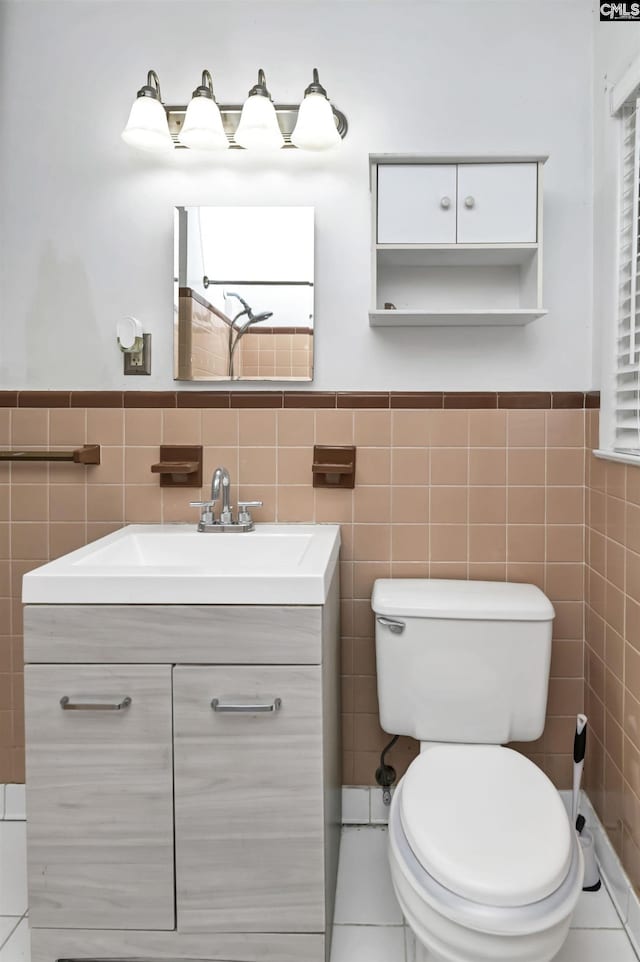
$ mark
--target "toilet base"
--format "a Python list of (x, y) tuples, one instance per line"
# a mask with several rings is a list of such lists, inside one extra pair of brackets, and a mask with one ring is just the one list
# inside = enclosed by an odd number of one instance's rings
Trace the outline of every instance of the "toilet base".
[(569, 932), (571, 915), (554, 926), (541, 932), (524, 935), (499, 935), (471, 930), (446, 918), (418, 897), (391, 858), (391, 873), (395, 892), (409, 928), (413, 955), (408, 955), (409, 962), (550, 962), (560, 950)]

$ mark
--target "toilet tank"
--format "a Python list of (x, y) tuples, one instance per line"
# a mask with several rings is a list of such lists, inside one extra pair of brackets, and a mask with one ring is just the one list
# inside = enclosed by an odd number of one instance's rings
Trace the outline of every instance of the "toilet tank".
[(375, 616), (378, 697), (381, 726), (387, 733), (410, 735), (421, 741), (503, 744), (511, 740), (526, 741), (536, 740), (543, 731), (546, 711), (554, 610), (548, 598), (536, 586), (516, 583), (415, 579), (376, 580), (371, 600)]

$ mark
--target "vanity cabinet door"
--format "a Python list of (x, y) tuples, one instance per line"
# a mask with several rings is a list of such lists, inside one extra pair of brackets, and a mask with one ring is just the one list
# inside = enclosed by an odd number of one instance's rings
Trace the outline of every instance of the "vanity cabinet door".
[[(174, 671), (175, 805), (177, 924), (181, 932), (324, 932), (324, 873), (321, 666), (262, 666), (176, 667)], [(217, 711), (212, 706), (212, 699), (218, 699)]]
[(457, 243), (484, 243), (488, 244), (517, 243), (534, 243), (537, 239), (537, 181), (538, 165), (534, 163), (509, 163), (459, 164), (458, 169), (458, 222)]
[(30, 923), (32, 927), (98, 929), (173, 929), (174, 923), (171, 666), (27, 666), (25, 672), (26, 709), (28, 856)]
[(377, 169), (377, 244), (454, 244), (456, 240), (456, 164), (380, 164)]

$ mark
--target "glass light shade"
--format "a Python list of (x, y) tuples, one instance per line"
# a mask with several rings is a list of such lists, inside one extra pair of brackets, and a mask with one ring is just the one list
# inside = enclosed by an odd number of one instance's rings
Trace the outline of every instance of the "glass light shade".
[(273, 103), (268, 97), (258, 94), (253, 94), (248, 97), (243, 106), (240, 121), (234, 136), (235, 142), (244, 148), (256, 148), (272, 150), (279, 149), (284, 145), (284, 138), (279, 126), (275, 109)]
[(297, 148), (320, 151), (332, 148), (339, 144), (341, 139), (337, 129), (333, 112), (329, 101), (323, 94), (313, 92), (306, 95), (299, 108), (296, 124), (291, 136), (291, 141)]
[(168, 126), (167, 117), (161, 102), (153, 97), (141, 96), (136, 99), (132, 106), (127, 124), (122, 133), (122, 139), (130, 145), (142, 150), (153, 152), (169, 151), (173, 149), (174, 145)]
[(180, 142), (191, 149), (209, 151), (229, 148), (229, 142), (224, 130), (219, 108), (215, 101), (209, 97), (203, 96), (197, 96), (192, 98), (187, 108), (184, 123), (179, 138)]

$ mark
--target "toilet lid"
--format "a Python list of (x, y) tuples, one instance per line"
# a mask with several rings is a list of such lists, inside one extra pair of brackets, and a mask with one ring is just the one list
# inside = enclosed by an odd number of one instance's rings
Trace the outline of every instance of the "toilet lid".
[(559, 793), (540, 769), (518, 752), (498, 746), (434, 745), (428, 747), (411, 765), (403, 780), (399, 801), (402, 827), (413, 853), (428, 873), (449, 890), (467, 899), (490, 906), (522, 906), (541, 900), (555, 891), (565, 879), (571, 863), (571, 827)]

